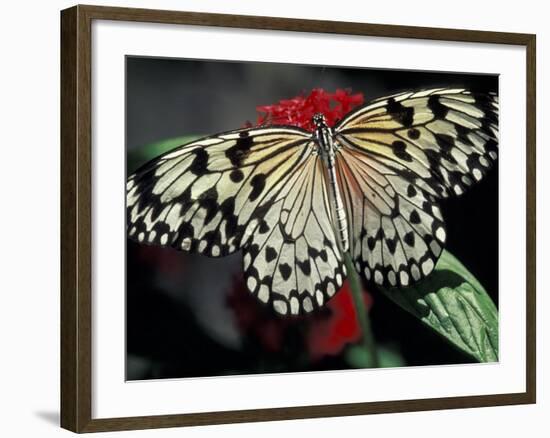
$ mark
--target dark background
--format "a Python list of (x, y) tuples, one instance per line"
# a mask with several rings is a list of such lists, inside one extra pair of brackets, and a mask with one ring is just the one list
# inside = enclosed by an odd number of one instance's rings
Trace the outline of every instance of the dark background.
[[(243, 294), (240, 253), (225, 258), (215, 259), (159, 248), (140, 246), (128, 240), (127, 254), (127, 379), (139, 379), (272, 372), (320, 370), (350, 368), (344, 354), (311, 359), (304, 351), (304, 332), (311, 329), (311, 321), (283, 322)], [(456, 86), (481, 91), (498, 91), (498, 77), (490, 75), (304, 66), (282, 64), (203, 61), (128, 57), (126, 85), (127, 144), (128, 162), (133, 164), (148, 144), (168, 138), (191, 135), (202, 136), (239, 128), (247, 121), (256, 122), (256, 107), (310, 92), (314, 88), (320, 87), (332, 93), (338, 88), (350, 88), (353, 93), (363, 93), (365, 101), (408, 89)], [(498, 305), (498, 165), (488, 176), (460, 197), (442, 201), (440, 205), (447, 224), (447, 249), (461, 261), (483, 285)], [(371, 313), (374, 334), (378, 343), (394, 351), (402, 365), (427, 365), (471, 362), (470, 358), (453, 347), (370, 286), (368, 290), (374, 302)]]

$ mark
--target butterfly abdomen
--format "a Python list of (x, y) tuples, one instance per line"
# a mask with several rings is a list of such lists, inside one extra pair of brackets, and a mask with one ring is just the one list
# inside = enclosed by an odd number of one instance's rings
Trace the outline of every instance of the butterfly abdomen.
[(335, 159), (335, 146), (332, 140), (332, 131), (326, 124), (325, 117), (321, 114), (315, 114), (313, 121), (317, 127), (315, 134), (321, 154), (326, 165), (330, 190), (329, 190), (332, 203), (332, 208), (336, 222), (335, 226), (337, 233), (340, 249), (343, 253), (349, 251), (348, 223), (344, 206), (336, 174)]

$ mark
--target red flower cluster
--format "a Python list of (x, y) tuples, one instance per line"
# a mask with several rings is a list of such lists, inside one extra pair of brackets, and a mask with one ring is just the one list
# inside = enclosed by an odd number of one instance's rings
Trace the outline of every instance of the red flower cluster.
[(351, 90), (345, 89), (338, 89), (333, 93), (329, 93), (321, 88), (315, 88), (306, 96), (297, 96), (293, 98), (279, 101), (278, 104), (258, 106), (256, 109), (259, 114), (257, 120), (257, 125), (267, 124), (288, 125), (297, 126), (310, 131), (314, 131), (314, 126), (312, 123), (312, 116), (316, 113), (324, 113), (328, 126), (332, 126), (354, 107), (360, 105), (364, 102), (363, 93), (351, 94)]

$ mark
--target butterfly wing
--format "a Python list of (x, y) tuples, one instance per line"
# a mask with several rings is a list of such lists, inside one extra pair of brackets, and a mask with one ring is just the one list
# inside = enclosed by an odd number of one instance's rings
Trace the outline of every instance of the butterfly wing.
[(413, 280), (420, 280), (432, 271), (445, 243), (446, 233), (437, 198), (462, 194), (466, 188), (482, 178), (497, 158), (498, 112), (497, 96), (489, 94), (478, 94), (462, 89), (435, 89), (404, 93), (378, 100), (349, 114), (334, 129), (334, 137), (340, 148), (337, 153), (337, 169), (350, 225), (350, 251), (358, 270), (378, 284), (389, 286), (406, 286)]
[(271, 302), (277, 312), (283, 314), (297, 314), (311, 311), (323, 305), (341, 287), (346, 275), (346, 269), (336, 241), (328, 195), (324, 164), (313, 148), (311, 153), (303, 163), (293, 171), (291, 176), (276, 187), (267, 203), (263, 204), (260, 208), (266, 208), (268, 212), (265, 217), (266, 223), (264, 230), (260, 229), (252, 234), (251, 243), (244, 248), (244, 269), (248, 289), (264, 302)]
[(427, 193), (413, 181), (405, 178), (400, 172), (378, 159), (373, 158), (364, 153), (343, 147), (337, 154), (337, 173), (347, 213), (350, 239), (350, 253), (357, 269), (368, 280), (372, 280), (377, 284), (391, 286), (406, 286), (413, 281), (419, 280), (431, 272), (442, 250), (445, 240), (445, 229), (441, 213), (433, 197)]
[[(215, 257), (231, 254), (239, 249), (244, 249), (245, 278), (248, 289), (262, 301), (271, 304), (280, 313), (298, 313), (312, 310), (330, 296), (334, 286), (329, 279), (339, 277), (341, 286), (343, 271), (341, 257), (337, 254), (334, 234), (330, 225), (330, 211), (325, 202), (326, 191), (319, 174), (319, 164), (311, 134), (299, 129), (279, 127), (267, 128), (263, 127), (230, 132), (202, 139), (180, 147), (149, 162), (127, 179), (127, 220), (129, 237), (139, 242), (164, 246)], [(317, 222), (309, 219), (312, 214), (316, 216)], [(313, 183), (318, 194), (314, 195)], [(315, 295), (318, 290), (321, 297)]]

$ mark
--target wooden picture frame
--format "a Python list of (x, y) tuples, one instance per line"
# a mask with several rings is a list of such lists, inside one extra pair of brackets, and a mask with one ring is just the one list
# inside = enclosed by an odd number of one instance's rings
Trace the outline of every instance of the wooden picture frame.
[[(536, 217), (535, 190), (536, 86), (535, 73), (536, 35), (524, 34), (309, 20), (280, 18), (87, 6), (76, 6), (61, 12), (61, 426), (75, 432), (89, 432), (310, 418), (505, 405), (536, 403), (535, 267), (536, 261), (535, 223)], [(379, 37), (486, 43), (522, 46), (526, 47), (526, 123), (527, 166), (526, 219), (527, 226), (526, 247), (526, 388), (525, 392), (501, 394), (311, 406), (116, 418), (92, 418), (92, 276), (91, 272), (92, 222), (92, 160), (91, 151), (92, 113), (91, 73), (92, 65), (92, 24), (93, 20), (106, 20), (287, 31)]]

